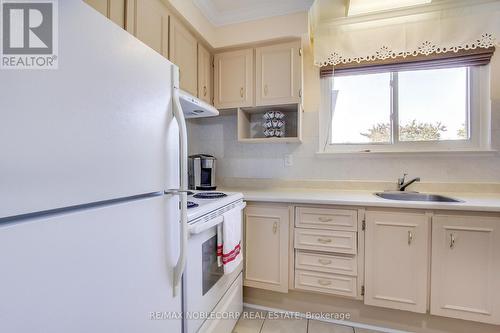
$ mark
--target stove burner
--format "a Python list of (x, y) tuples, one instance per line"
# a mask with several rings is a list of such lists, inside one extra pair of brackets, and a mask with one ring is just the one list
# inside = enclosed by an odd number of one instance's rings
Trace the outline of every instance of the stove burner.
[(199, 206), (198, 204), (191, 201), (189, 201), (187, 202), (187, 206), (188, 210), (190, 208), (195, 208)]
[(213, 199), (222, 198), (227, 196), (227, 194), (220, 192), (202, 192), (194, 195), (193, 197), (199, 199)]

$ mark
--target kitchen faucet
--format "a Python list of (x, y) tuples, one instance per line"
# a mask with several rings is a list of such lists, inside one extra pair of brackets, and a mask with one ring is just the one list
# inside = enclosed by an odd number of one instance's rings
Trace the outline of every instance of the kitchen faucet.
[(407, 174), (408, 173), (404, 173), (402, 178), (398, 178), (398, 190), (401, 191), (405, 191), (407, 187), (414, 183), (415, 182), (420, 182), (420, 177), (417, 177), (405, 182)]

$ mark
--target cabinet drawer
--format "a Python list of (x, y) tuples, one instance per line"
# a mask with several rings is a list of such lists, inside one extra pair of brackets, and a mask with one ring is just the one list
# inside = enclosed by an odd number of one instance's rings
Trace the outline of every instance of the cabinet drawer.
[(357, 231), (357, 210), (321, 208), (303, 207), (296, 207), (296, 226), (302, 228), (323, 229), (327, 229), (347, 231)]
[(357, 281), (356, 277), (333, 274), (328, 274), (299, 270), (295, 270), (295, 288), (299, 289), (344, 296), (351, 297), (357, 297)]
[(357, 276), (357, 257), (350, 255), (337, 255), (313, 253), (298, 250), (296, 254), (295, 261), (295, 265), (296, 269), (319, 271), (320, 272), (341, 274), (353, 276)]
[(348, 254), (356, 254), (356, 232), (333, 231), (300, 229), (296, 227), (295, 232), (294, 245), (297, 249), (343, 253)]

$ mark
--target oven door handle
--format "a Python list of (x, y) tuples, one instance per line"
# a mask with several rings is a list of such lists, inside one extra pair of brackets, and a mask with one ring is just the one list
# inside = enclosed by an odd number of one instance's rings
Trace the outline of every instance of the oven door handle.
[[(221, 215), (205, 223), (196, 224), (192, 226), (189, 230), (189, 234), (194, 235), (199, 234), (215, 226), (216, 226), (224, 221), (223, 215)], [(234, 209), (243, 210), (246, 206), (246, 202), (242, 202), (242, 203), (232, 209)]]

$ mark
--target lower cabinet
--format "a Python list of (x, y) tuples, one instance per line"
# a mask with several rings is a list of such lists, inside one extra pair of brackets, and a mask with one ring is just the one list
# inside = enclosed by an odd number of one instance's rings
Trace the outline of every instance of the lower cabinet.
[(423, 213), (393, 212), (367, 211), (365, 216), (366, 220), (365, 241), (365, 295), (364, 300), (365, 304), (370, 305), (423, 313), (427, 312), (428, 302), (428, 285), (430, 228), (429, 223), (430, 217)]
[(295, 214), (294, 242), (292, 247), (295, 249), (294, 284), (295, 289), (358, 299), (360, 295), (359, 291), (361, 282), (358, 277), (358, 211), (354, 209), (327, 207), (302, 206), (296, 207)]
[(289, 217), (290, 215), (288, 206), (272, 206), (260, 205), (256, 206), (248, 205), (245, 211), (245, 247), (244, 255), (245, 259), (244, 280), (244, 286), (254, 287), (281, 292), (288, 292), (288, 269), (289, 247)]
[(460, 215), (435, 215), (433, 219), (432, 238), (431, 310), (431, 314), (462, 319), (478, 321), (494, 324), (500, 324), (500, 218)]
[(266, 204), (254, 204), (247, 207), (245, 215), (245, 286), (283, 292), (292, 289), (363, 300), (366, 305), (395, 309), (491, 324), (500, 325), (500, 216), (486, 213), (460, 212), (451, 213), (435, 211), (369, 208), (365, 209), (325, 206), (295, 206), (295, 214), (291, 214), (293, 206)]

